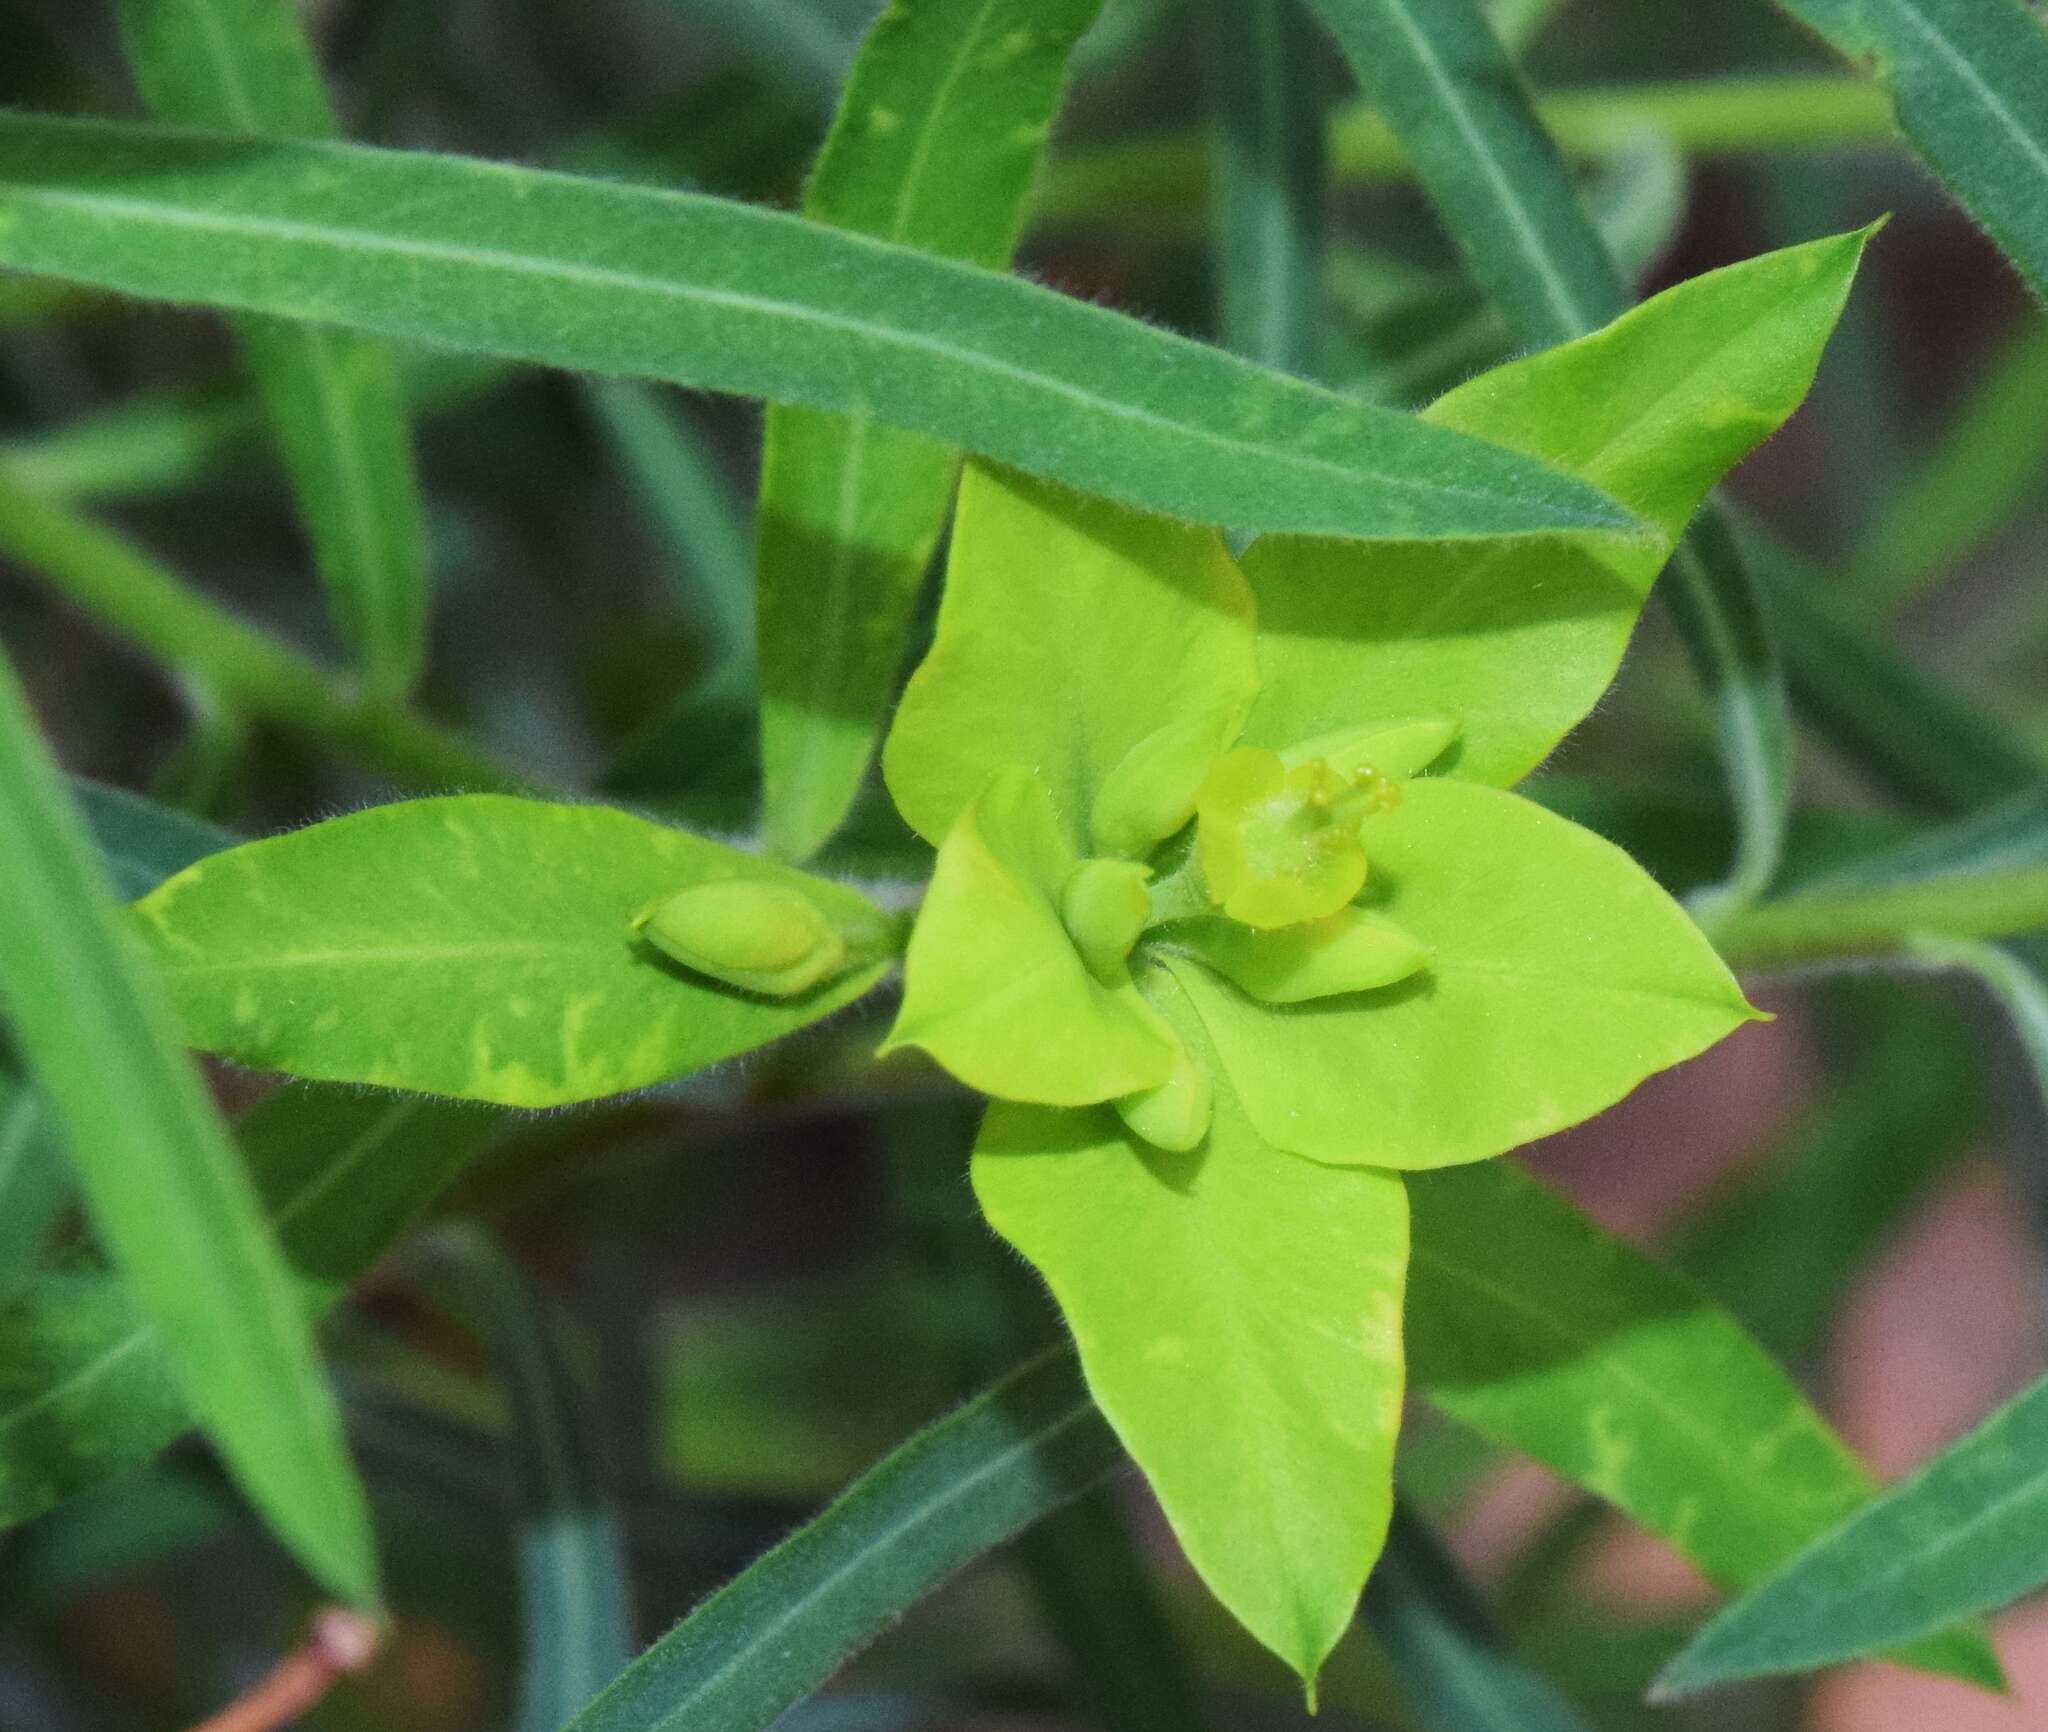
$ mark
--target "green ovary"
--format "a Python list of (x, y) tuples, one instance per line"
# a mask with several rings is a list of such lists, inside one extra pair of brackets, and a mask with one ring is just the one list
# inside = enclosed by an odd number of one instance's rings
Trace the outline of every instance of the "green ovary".
[(1197, 798), (1199, 864), (1211, 899), (1230, 917), (1254, 928), (1271, 929), (1323, 918), (1348, 905), (1364, 885), (1368, 860), (1357, 833), (1360, 820), (1399, 801), (1396, 784), (1367, 766), (1343, 775), (1318, 758), (1290, 769), (1277, 753), (1259, 748), (1239, 748), (1215, 761)]

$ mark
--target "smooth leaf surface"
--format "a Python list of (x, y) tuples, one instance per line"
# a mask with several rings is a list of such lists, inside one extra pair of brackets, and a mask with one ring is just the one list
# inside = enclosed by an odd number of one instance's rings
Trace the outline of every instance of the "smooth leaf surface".
[[(1872, 1497), (1875, 1482), (1788, 1378), (1726, 1312), (1688, 1281), (1607, 1233), (1512, 1163), (1494, 1162), (1410, 1179), (1413, 1233), (1407, 1339), (1413, 1385), (1427, 1399), (1496, 1443), (1525, 1452), (1604, 1499), (1670, 1544), (1724, 1590), (1750, 1588)], [(1998, 1664), (1980, 1633), (1964, 1629), (1932, 1637), (1895, 1657), (1977, 1683), (1997, 1683)]]
[(1025, 769), (1002, 771), (960, 816), (944, 844), (906, 955), (903, 1005), (886, 1049), (916, 1045), (972, 1087), (1003, 1097), (1076, 1107), (1162, 1085), (1174, 1069), (1175, 1049), (1151, 1019), (1130, 980), (1108, 986), (1088, 969), (1061, 920), (1061, 893), (1077, 859), (1059, 829), (1044, 782)]
[[(194, 1422), (191, 1405), (179, 1392), (159, 1327), (141, 1309), (127, 1283), (109, 1275), (48, 1275), (31, 1291), (0, 1307), (0, 1528), (20, 1524), (74, 1493), (148, 1460)], [(498, 1135), (504, 1115), (469, 1104), (297, 1087), (271, 1096), (237, 1121), (236, 1129), (249, 1170), (308, 1307), (324, 1307)]]
[(1803, 398), (1842, 306), (1864, 242), (1858, 234), (1782, 250), (1678, 284), (1594, 335), (1490, 371), (1438, 401), (1427, 417), (1543, 458), (1608, 490), (1662, 532), (1655, 544), (1604, 536), (1360, 547), (1293, 537), (1262, 538), (1247, 552), (1243, 568), (1258, 600), (1262, 689), (1245, 738), (1274, 746), (1376, 718), (1444, 710), (1459, 717), (1464, 733), (1444, 766), (1460, 776), (1506, 785), (1529, 772), (1610, 684), (1646, 594), (1686, 522), (1714, 482), (1784, 420)]
[(1289, 1006), (1259, 1005), (1187, 956), (1169, 963), (1198, 1008), (1253, 1124), (1274, 1145), (1317, 1160), (1409, 1169), (1483, 1160), (1588, 1117), (1624, 1096), (1649, 1074), (1697, 1054), (1753, 1015), (1728, 971), (1681, 909), (1617, 847), (1515, 795), (1447, 778), (1424, 777), (1403, 786), (1401, 804), (1361, 827), (1371, 873), (1360, 905), (1388, 918), (1432, 953), (1428, 968), (1381, 990)]
[(1196, 756), (1182, 812), (1158, 837), (1185, 823), (1206, 761), (1230, 743), (1257, 691), (1251, 594), (1216, 534), (975, 465), (963, 477), (946, 583), (933, 645), (909, 682), (885, 747), (884, 766), (890, 792), (911, 826), (936, 844), (997, 769), (1016, 764), (1039, 772), (1073, 846), (1087, 852), (1094, 798), (1128, 754), (1169, 726), (1192, 729), (1214, 747)]
[[(367, 686), (380, 694), (400, 695), (413, 683), (424, 660), (428, 599), (425, 534), (402, 395), (393, 361), (379, 344), (351, 333), (258, 318), (236, 320), (237, 331), (285, 459), (337, 626), (352, 649)], [(119, 10), (128, 57), (150, 108), (166, 122), (249, 136), (328, 138), (338, 129), (305, 28), (287, 0), (121, 0)]]
[(878, 949), (845, 976), (791, 1000), (766, 1000), (721, 987), (666, 960), (632, 929), (638, 915), (689, 886), (743, 880), (798, 889), (845, 925), (880, 929), (880, 916), (857, 893), (618, 810), (475, 795), (440, 797), (369, 809), (217, 855), (171, 880), (137, 905), (137, 927), (155, 957), (191, 1044), (263, 1069), (525, 1106), (557, 1105), (659, 1083), (781, 1037), (851, 1002), (881, 976)]
[(10, 666), (0, 659), (0, 882), (0, 970), (16, 1035), (62, 1135), (98, 1232), (162, 1334), (167, 1360), (235, 1477), (267, 1520), (327, 1590), (364, 1605), (378, 1597), (374, 1547), (363, 1496), (343, 1444), (340, 1422), (281, 1256), (197, 1072), (180, 1052), (162, 989), (140, 968), (123, 934), (112, 889), (40, 740)]
[(1715, 1617), (1659, 1677), (1656, 1694), (1666, 1700), (1749, 1678), (1823, 1667), (1921, 1638), (1959, 1619), (2004, 1606), (2048, 1582), (2048, 1383), (2036, 1384)]
[(2048, 26), (2020, 0), (1779, 0), (1783, 9), (1804, 21), (1850, 58), (1869, 63), (1890, 93), (1901, 129), (1947, 187), (2015, 263), (2037, 295), (2048, 295)]
[[(802, 860), (820, 847), (846, 816), (876, 744), (903, 657), (917, 595), (953, 491), (958, 452), (924, 435), (879, 425), (867, 414), (836, 415), (779, 405), (768, 410), (764, 434), (756, 580), (764, 688), (761, 717), (765, 836), (776, 853)], [(885, 10), (862, 46), (804, 196), (805, 216), (932, 254), (1000, 268), (1010, 261), (1073, 49), (1101, 9), (1101, 0), (940, 0)]]
[[(1141, 1142), (1107, 1109), (1064, 1112), (995, 1102), (973, 1155), (974, 1189), (991, 1224), (1042, 1272), (1067, 1318), (1095, 1399), (1146, 1475), (1187, 1555), (1220, 1601), (1310, 1684), (1349, 1623), (1391, 1512), (1391, 1472), (1403, 1385), (1400, 1318), (1408, 1223), (1401, 1180), (1393, 1174), (1303, 1162), (1267, 1144), (1219, 1080), (1210, 1132), (1200, 1147), (1176, 1155)], [(1212, 1078), (1215, 1058), (1186, 998), (1156, 977), (1146, 985)]]
[(36, 1261), (55, 1224), (73, 1199), (74, 1182), (54, 1130), (49, 1109), (38, 1089), (10, 1067), (0, 1068), (0, 1302), (10, 1298), (36, 1276)]
[(0, 265), (151, 298), (345, 324), (397, 337), (591, 371), (633, 374), (823, 409), (854, 409), (1147, 509), (1244, 527), (1361, 536), (1634, 527), (1619, 509), (1583, 485), (1515, 456), (1341, 397), (1013, 278), (734, 202), (463, 159), (330, 144), (240, 142), (158, 129), (0, 114)]
[(576, 1718), (569, 1732), (761, 1732), (951, 1573), (1086, 1491), (1121, 1459), (1120, 1446), (1090, 1399), (1072, 1352), (1062, 1346), (1036, 1358), (888, 1456), (818, 1517), (760, 1559), (668, 1633)]
[(559, 1324), (518, 1268), (481, 1229), (459, 1222), (441, 1231), (434, 1244), (438, 1281), (459, 1317), (486, 1343), (507, 1401), (517, 1497), (517, 1549), (521, 1588), (521, 1664), (513, 1732), (555, 1732), (630, 1663), (634, 1647), (623, 1543), (595, 1432), (594, 1396), (571, 1363)]

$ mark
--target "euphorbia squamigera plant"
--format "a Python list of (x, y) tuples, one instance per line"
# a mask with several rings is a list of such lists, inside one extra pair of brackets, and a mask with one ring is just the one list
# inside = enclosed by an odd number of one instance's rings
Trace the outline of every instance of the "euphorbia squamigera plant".
[[(988, 1219), (1042, 1271), (1071, 1325), (1095, 1397), (1147, 1475), (1193, 1562), (1234, 1614), (1311, 1680), (1344, 1627), (1385, 1533), (1403, 1384), (1402, 1311), (1409, 1242), (1404, 1172), (1484, 1160), (1587, 1117), (1755, 1015), (1689, 916), (1617, 848), (1512, 791), (1607, 688), (1651, 584), (1700, 497), (1799, 402), (1848, 287), (1861, 235), (1791, 249), (1681, 285), (1590, 338), (1495, 369), (1440, 400), (1429, 418), (1579, 475), (1639, 519), (1638, 530), (1361, 543), (1267, 537), (1235, 557), (1224, 537), (973, 462), (964, 473), (935, 640), (908, 684), (883, 756), (889, 793), (937, 858), (909, 935), (892, 1048), (918, 1048), (991, 1101), (972, 1164)], [(384, 806), (207, 859), (142, 901), (137, 918), (197, 1045), (272, 1069), (537, 1107), (651, 1084), (765, 1043), (848, 1004), (885, 980), (903, 925), (855, 888), (621, 812), (483, 795)]]

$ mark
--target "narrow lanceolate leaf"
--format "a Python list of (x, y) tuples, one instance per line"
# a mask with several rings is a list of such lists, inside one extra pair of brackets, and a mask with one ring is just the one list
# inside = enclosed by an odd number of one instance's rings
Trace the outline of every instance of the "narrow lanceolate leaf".
[[(761, 723), (765, 838), (777, 853), (801, 860), (824, 843), (846, 815), (873, 751), (902, 660), (916, 595), (944, 519), (958, 458), (951, 446), (921, 434), (879, 424), (869, 413), (833, 414), (789, 406), (771, 408), (765, 424), (756, 581), (763, 682)], [(886, 10), (860, 50), (803, 201), (811, 219), (949, 258), (1000, 268), (1010, 260), (1073, 48), (1100, 10), (1101, 0), (931, 0)]]
[(1013, 278), (740, 203), (461, 159), (320, 143), (251, 143), (150, 128), (0, 114), (0, 266), (88, 282), (147, 298), (343, 323), (404, 338), (592, 371), (636, 374), (825, 409), (860, 410), (1099, 493), (1207, 522), (1353, 536), (1633, 527), (1623, 512), (1583, 484), (1412, 418), (1373, 409)]
[[(1875, 1482), (1796, 1387), (1728, 1314), (1685, 1279), (1609, 1235), (1512, 1163), (1495, 1162), (1409, 1178), (1414, 1228), (1407, 1342), (1413, 1383), (1430, 1401), (1497, 1443), (1526, 1452), (1609, 1502), (1673, 1546), (1717, 1585), (1736, 1592), (1752, 1587), (1872, 1497)], [(1893, 1657), (1980, 1683), (1998, 1680), (1997, 1661), (1977, 1631), (1955, 1630), (1929, 1636)]]
[(1824, 576), (1792, 551), (1747, 526), (1738, 524), (1748, 559), (1761, 580), (1777, 634), (1783, 642), (1794, 698), (1801, 716), (1853, 767), (1897, 800), (1931, 814), (1954, 816), (2037, 787), (2048, 779), (2048, 761), (1937, 678), (1905, 657), (1830, 596)]
[(1521, 341), (1545, 347), (1570, 340), (1611, 321), (1628, 305), (1628, 291), (1572, 182), (1563, 158), (1539, 117), (1509, 54), (1474, 0), (1311, 0), (1371, 98), (1407, 151), (1476, 280), (1506, 316)]
[[(424, 657), (427, 609), (426, 542), (403, 402), (392, 360), (380, 345), (358, 335), (261, 318), (242, 318), (236, 327), (282, 450), (337, 625), (352, 650), (369, 690), (398, 696), (412, 684)], [(149, 106), (166, 122), (255, 137), (330, 138), (338, 128), (310, 44), (290, 0), (121, 0), (120, 13), (129, 59)]]
[(2048, 1106), (2048, 985), (2039, 969), (2021, 956), (2000, 946), (1923, 934), (1911, 942), (1912, 954), (1937, 966), (1961, 969), (1974, 974), (1997, 1000), (2009, 1019), (2020, 1049), (2033, 1073), (2036, 1090), (2042, 1103)]
[(556, 1321), (517, 1268), (487, 1235), (465, 1223), (446, 1228), (436, 1240), (437, 1266), (455, 1311), (487, 1344), (507, 1399), (518, 1493), (517, 1527), (521, 1594), (522, 1652), (514, 1732), (555, 1732), (627, 1666), (634, 1649), (622, 1539), (596, 1436), (593, 1395), (570, 1362)]
[(883, 1460), (820, 1516), (770, 1552), (665, 1636), (575, 1719), (569, 1732), (761, 1732), (951, 1573), (1086, 1491), (1121, 1459), (1120, 1446), (1090, 1399), (1071, 1350), (1061, 1347), (1035, 1359)]
[(53, 1129), (50, 1111), (37, 1087), (15, 1072), (10, 1060), (0, 1056), (0, 1302), (9, 1299), (34, 1276), (38, 1256), (54, 1225), (71, 1201), (73, 1181)]
[(11, 669), (0, 661), (0, 943), (0, 972), (16, 1034), (65, 1139), (99, 1234), (159, 1329), (178, 1380), (239, 1482), (278, 1533), (329, 1590), (363, 1604), (377, 1598), (377, 1568), (364, 1500), (344, 1448), (339, 1419), (282, 1258), (197, 1073), (178, 1051), (174, 1024), (159, 987), (137, 966), (121, 928), (111, 886), (44, 750)]
[[(0, 1307), (0, 1529), (29, 1520), (71, 1494), (145, 1462), (193, 1423), (193, 1408), (175, 1382), (164, 1335), (122, 1278), (94, 1275), (45, 1275), (33, 1288)], [(503, 1125), (502, 1113), (463, 1103), (298, 1087), (274, 1094), (238, 1121), (237, 1134), (263, 1204), (310, 1309), (324, 1308), (480, 1153)]]
[(75, 779), (69, 786), (120, 895), (128, 901), (146, 894), (167, 878), (211, 854), (235, 845), (241, 838), (218, 826), (129, 791)]
[[(1510, 58), (1475, 0), (1316, 0), (1319, 11), (1405, 148), (1474, 275), (1521, 341), (1541, 346), (1565, 342), (1609, 322), (1628, 304), (1628, 289)], [(1711, 510), (1674, 559), (1669, 579), (1673, 617), (1714, 705), (1721, 754), (1738, 820), (1737, 855), (1719, 899), (1740, 903), (1762, 892), (1775, 872), (1782, 847), (1790, 779), (1791, 736), (1782, 673), (1737, 542)]]
[(2048, 295), (2048, 26), (2021, 0), (1779, 0), (1782, 7), (1825, 37), (1839, 52), (1870, 65), (1891, 95), (1901, 129), (1955, 197), (1992, 236), (2040, 294)]
[(973, 1159), (974, 1190), (991, 1224), (1044, 1274), (1074, 1335), (1091, 1390), (1147, 1477), (1188, 1557), (1224, 1606), (1310, 1685), (1346, 1628), (1385, 1533), (1403, 1382), (1399, 1317), (1408, 1239), (1405, 1197), (1397, 1174), (1302, 1161), (1270, 1145), (1236, 1101), (1188, 996), (1155, 974), (1145, 986), (1216, 1086), (1212, 1126), (1199, 1148), (1175, 1155), (1140, 1141), (1109, 1108), (1063, 1112), (1002, 1101), (992, 1105)]
[(1326, 148), (1325, 91), (1317, 34), (1299, 0), (1200, 0), (1195, 13), (1215, 142), (1213, 196), (1219, 333), (1225, 346), (1267, 365), (1297, 373), (1311, 373), (1321, 324)]
[[(621, 811), (478, 795), (416, 800), (364, 811), (216, 855), (172, 879), (137, 905), (137, 928), (155, 957), (191, 1044), (256, 1066), (324, 1080), (377, 1084), (518, 1106), (549, 1106), (646, 1086), (768, 1043), (848, 1004), (880, 979), (893, 938), (883, 917), (856, 892)], [(673, 961), (642, 936), (638, 921), (679, 892), (719, 884), (749, 884), (806, 897), (847, 947), (843, 972), (786, 998), (743, 992)]]
[(1385, 1650), (1418, 1722), (1429, 1732), (1586, 1732), (1585, 1723), (1542, 1677), (1509, 1657), (1481, 1602), (1452, 1559), (1413, 1515), (1397, 1504), (1384, 1553), (1367, 1588), (1360, 1610), (1366, 1623)]
[(1657, 1696), (1668, 1699), (1748, 1678), (1813, 1669), (1911, 1642), (1964, 1617), (2002, 1607), (2048, 1582), (2048, 1381), (2039, 1382), (1878, 1500), (1806, 1549), (1792, 1562), (1714, 1618), (1658, 1679)]

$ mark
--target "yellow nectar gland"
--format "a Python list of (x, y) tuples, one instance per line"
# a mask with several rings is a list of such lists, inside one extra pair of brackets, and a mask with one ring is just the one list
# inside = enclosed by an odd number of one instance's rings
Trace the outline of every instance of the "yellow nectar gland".
[(1343, 775), (1318, 757), (1290, 769), (1277, 753), (1261, 748), (1238, 748), (1215, 761), (1197, 798), (1198, 858), (1210, 898), (1230, 917), (1257, 928), (1276, 928), (1325, 917), (1350, 903), (1365, 883), (1368, 861), (1357, 830), (1365, 818), (1399, 804), (1397, 783), (1366, 765)]

